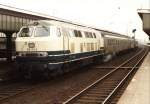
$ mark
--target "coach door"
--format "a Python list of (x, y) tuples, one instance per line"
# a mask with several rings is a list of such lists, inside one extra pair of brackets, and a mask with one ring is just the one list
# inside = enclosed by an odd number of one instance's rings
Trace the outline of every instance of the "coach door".
[(68, 52), (69, 48), (69, 38), (68, 37), (69, 35), (67, 30), (63, 28), (62, 30), (63, 34), (63, 46), (64, 52)]

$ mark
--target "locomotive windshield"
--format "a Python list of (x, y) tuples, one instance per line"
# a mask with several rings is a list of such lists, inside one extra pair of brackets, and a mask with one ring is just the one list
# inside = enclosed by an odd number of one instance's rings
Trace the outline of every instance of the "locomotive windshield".
[[(32, 37), (30, 36), (39, 37), (46, 37), (50, 35), (50, 28), (45, 26), (37, 26), (33, 27), (23, 27), (20, 32), (18, 36), (21, 37)], [(34, 34), (33, 35), (33, 33), (34, 33)]]
[(33, 36), (38, 37), (45, 37), (50, 35), (50, 28), (48, 27), (43, 26), (41, 27), (36, 27), (35, 35)]
[(29, 27), (25, 27), (23, 28), (22, 28), (19, 34), (19, 37), (31, 37), (33, 32), (33, 27), (27, 28)]

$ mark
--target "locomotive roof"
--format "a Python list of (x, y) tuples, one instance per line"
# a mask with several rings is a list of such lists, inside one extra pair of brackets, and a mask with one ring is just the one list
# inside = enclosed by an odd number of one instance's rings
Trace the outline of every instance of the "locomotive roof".
[(35, 21), (30, 23), (29, 25), (41, 25), (48, 26), (52, 25), (63, 26), (67, 28), (70, 28), (82, 30), (83, 29), (97, 31), (95, 29), (85, 26), (78, 25), (65, 22), (58, 21), (52, 20), (41, 20), (39, 21)]
[(53, 25), (62, 26), (70, 28), (70, 27), (73, 28), (83, 30), (81, 29), (91, 30), (96, 31), (94, 30), (100, 31), (103, 35), (107, 34), (109, 36), (115, 36), (127, 38), (132, 38), (126, 35), (121, 34), (116, 32), (106, 30), (97, 28), (96, 27), (92, 27), (80, 24), (74, 23), (70, 22), (72, 23), (63, 21), (51, 20), (38, 20), (40, 21), (35, 21), (32, 23), (30, 24), (36, 24), (37, 25), (38, 24), (48, 26)]

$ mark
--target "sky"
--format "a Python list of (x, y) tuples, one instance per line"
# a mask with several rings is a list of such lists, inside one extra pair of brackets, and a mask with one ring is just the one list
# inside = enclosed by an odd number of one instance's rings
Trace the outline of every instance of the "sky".
[(145, 34), (142, 30), (142, 21), (138, 15), (137, 13), (137, 9), (150, 9), (150, 0), (0, 0), (0, 4), (8, 5), (14, 7), (32, 11), (50, 15), (51, 16), (53, 16), (73, 21), (89, 25), (99, 27), (97, 28), (102, 28), (129, 35), (131, 32), (132, 34), (132, 29), (137, 29), (136, 34), (137, 38), (147, 38), (147, 35), (143, 35)]

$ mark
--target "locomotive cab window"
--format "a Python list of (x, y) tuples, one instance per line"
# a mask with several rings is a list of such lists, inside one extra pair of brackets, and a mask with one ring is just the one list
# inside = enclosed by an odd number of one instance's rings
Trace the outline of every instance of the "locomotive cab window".
[(24, 29), (23, 27), (19, 33), (19, 37), (31, 37), (33, 32), (33, 27), (29, 27), (28, 29), (28, 27), (24, 27)]
[(50, 31), (49, 27), (41, 26), (43, 27), (36, 27), (35, 35), (33, 36), (38, 37), (46, 37), (50, 35)]

